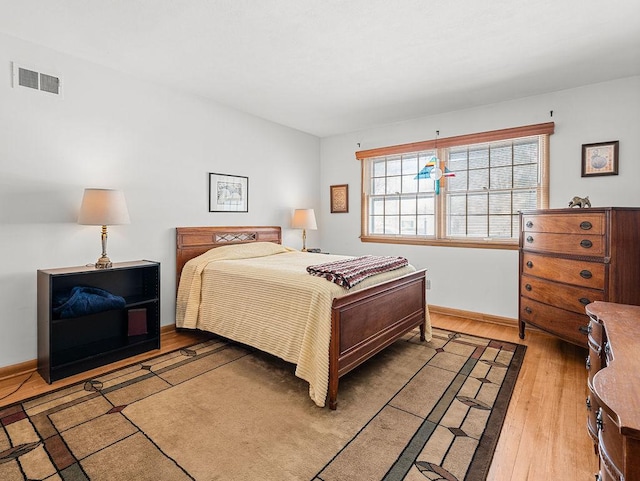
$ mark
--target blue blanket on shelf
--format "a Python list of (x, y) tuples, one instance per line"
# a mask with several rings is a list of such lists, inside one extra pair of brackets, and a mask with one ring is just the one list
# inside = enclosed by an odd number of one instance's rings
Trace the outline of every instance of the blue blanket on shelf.
[(55, 299), (53, 310), (54, 316), (61, 318), (68, 318), (77, 317), (113, 309), (121, 309), (125, 307), (125, 300), (123, 297), (114, 295), (107, 291), (96, 287), (78, 286), (72, 288), (69, 294)]

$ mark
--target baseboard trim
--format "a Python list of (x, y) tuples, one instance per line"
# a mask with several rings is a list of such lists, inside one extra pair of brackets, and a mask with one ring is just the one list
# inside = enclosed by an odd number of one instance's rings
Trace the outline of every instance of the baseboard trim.
[[(37, 360), (35, 359), (4, 367), (0, 367), (0, 381), (2, 381), (16, 377), (30, 374), (37, 370)], [(169, 324), (171, 325), (160, 326), (160, 335), (166, 335), (176, 330), (175, 324)]]
[(463, 318), (476, 321), (487, 322), (512, 327), (517, 327), (519, 323), (517, 319), (498, 316), (463, 310), (440, 306), (437, 306), (429, 304), (429, 312), (431, 313)]
[[(451, 308), (441, 306), (429, 305), (429, 309), (430, 313), (438, 314), (497, 324), (513, 327), (517, 327), (518, 323), (517, 319), (503, 317)], [(30, 360), (21, 363), (4, 367), (0, 367), (0, 381), (1, 381), (31, 373), (37, 370), (37, 360)], [(172, 332), (176, 330), (175, 324), (161, 326), (161, 336)]]

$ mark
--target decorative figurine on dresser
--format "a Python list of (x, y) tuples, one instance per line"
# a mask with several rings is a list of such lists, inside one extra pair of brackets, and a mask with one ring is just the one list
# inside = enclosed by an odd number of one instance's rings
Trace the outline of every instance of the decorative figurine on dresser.
[(520, 338), (524, 339), (526, 323), (580, 346), (587, 347), (587, 328), (589, 320), (584, 307), (595, 300), (627, 304), (640, 305), (640, 208), (602, 207), (578, 209), (567, 208), (524, 211), (520, 213), (520, 247), (519, 330)]

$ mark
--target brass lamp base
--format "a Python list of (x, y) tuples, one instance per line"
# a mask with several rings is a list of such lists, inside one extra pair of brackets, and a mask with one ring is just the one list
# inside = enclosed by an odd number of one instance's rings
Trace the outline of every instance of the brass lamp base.
[(101, 238), (102, 252), (101, 256), (96, 263), (95, 266), (98, 269), (104, 269), (112, 267), (112, 263), (108, 256), (106, 252), (107, 244), (107, 226), (103, 224), (101, 232)]
[(96, 269), (104, 269), (111, 268), (112, 266), (112, 262), (108, 257), (103, 255), (98, 260), (95, 264)]

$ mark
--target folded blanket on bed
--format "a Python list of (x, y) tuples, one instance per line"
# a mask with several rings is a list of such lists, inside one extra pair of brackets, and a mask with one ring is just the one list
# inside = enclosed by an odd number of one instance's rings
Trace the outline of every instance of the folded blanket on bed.
[(370, 276), (404, 267), (408, 265), (407, 259), (403, 257), (385, 256), (373, 256), (369, 255), (341, 260), (306, 267), (307, 272), (312, 275), (326, 278), (328, 280), (348, 289), (354, 286)]
[(112, 309), (121, 309), (125, 307), (125, 300), (123, 297), (114, 295), (107, 291), (96, 287), (81, 286), (77, 286), (72, 288), (69, 294), (54, 299), (53, 313), (59, 318), (71, 318), (95, 313)]

